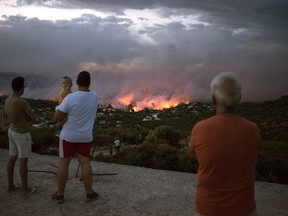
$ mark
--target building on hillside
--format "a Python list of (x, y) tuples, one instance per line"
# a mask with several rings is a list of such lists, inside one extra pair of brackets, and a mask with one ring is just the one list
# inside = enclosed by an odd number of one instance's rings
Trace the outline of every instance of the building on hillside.
[(148, 115), (142, 119), (144, 120), (142, 121), (153, 121), (153, 117)]
[(154, 113), (152, 116), (154, 120), (158, 121), (162, 119), (159, 118), (159, 114), (161, 113)]
[(9, 122), (8, 117), (5, 112), (4, 107), (3, 105), (0, 105), (0, 130), (1, 132), (6, 131), (7, 131), (9, 126)]

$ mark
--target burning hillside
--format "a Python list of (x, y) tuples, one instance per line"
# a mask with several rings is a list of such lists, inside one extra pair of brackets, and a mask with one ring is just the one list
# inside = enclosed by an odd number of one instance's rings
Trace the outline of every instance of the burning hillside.
[(166, 96), (161, 95), (147, 98), (137, 99), (133, 93), (127, 93), (129, 94), (117, 97), (117, 101), (116, 102), (122, 106), (128, 107), (129, 110), (137, 111), (142, 110), (145, 108), (149, 108), (161, 110), (165, 108), (168, 108), (176, 106), (181, 103), (188, 103), (188, 100), (182, 100), (178, 98), (174, 98), (174, 97), (168, 99)]
[[(92, 84), (90, 89), (96, 91), (100, 100), (100, 104), (105, 106), (110, 105), (115, 108), (126, 109), (133, 111), (143, 110), (145, 108), (162, 110), (161, 109), (173, 107), (181, 103), (186, 103), (192, 100), (191, 93), (194, 90), (183, 84), (176, 84), (176, 77), (173, 84), (171, 80), (168, 82), (164, 82), (154, 78), (153, 80), (141, 79), (129, 79), (132, 77), (128, 77), (122, 84), (120, 81), (122, 79), (113, 76), (117, 81), (108, 77), (99, 77), (99, 74), (93, 76)], [(46, 76), (32, 75), (22, 75), (14, 73), (0, 73), (0, 95), (7, 95), (11, 94), (11, 80), (17, 76), (24, 76), (27, 88), (26, 88), (23, 97), (27, 98), (57, 101), (59, 96), (58, 93), (61, 87), (61, 79), (50, 78)], [(73, 79), (74, 84), (71, 91), (76, 91), (77, 87), (75, 83), (75, 79)]]

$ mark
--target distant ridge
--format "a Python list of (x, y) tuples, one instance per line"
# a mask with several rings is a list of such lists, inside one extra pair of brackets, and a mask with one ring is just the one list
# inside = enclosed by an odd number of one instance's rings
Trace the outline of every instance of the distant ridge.
[(0, 72), (0, 95), (9, 95), (11, 91), (11, 83), (12, 79), (18, 76), (23, 76), (25, 79), (26, 88), (25, 92), (24, 97), (36, 99), (50, 99), (58, 96), (58, 91), (60, 87), (60, 81), (54, 78), (49, 77), (44, 75), (30, 74), (22, 74), (14, 72)]

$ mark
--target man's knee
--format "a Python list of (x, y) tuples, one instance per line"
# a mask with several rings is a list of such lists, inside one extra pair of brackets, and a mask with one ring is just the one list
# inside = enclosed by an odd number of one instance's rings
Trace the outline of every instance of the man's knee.
[(19, 158), (19, 163), (24, 165), (28, 163), (28, 158)]
[(72, 157), (67, 157), (69, 158), (60, 158), (60, 161), (59, 162), (60, 166), (69, 166), (69, 165), (71, 161)]
[(14, 156), (10, 156), (9, 159), (10, 162), (15, 162), (17, 160), (18, 156), (16, 155), (12, 155)]
[(90, 164), (90, 158), (88, 157), (83, 156), (79, 154), (78, 157), (79, 162), (81, 166), (91, 165)]

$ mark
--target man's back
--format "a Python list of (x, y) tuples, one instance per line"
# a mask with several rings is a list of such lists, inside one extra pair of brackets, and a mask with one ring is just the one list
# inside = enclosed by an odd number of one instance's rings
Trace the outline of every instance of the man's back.
[(259, 131), (257, 126), (253, 123), (241, 117), (234, 114), (219, 114), (196, 124), (192, 131), (189, 147), (191, 151), (195, 154), (199, 163), (198, 177), (197, 204), (197, 208), (203, 215), (236, 215), (235, 211), (240, 215), (244, 215), (249, 213), (255, 208), (254, 191), (255, 168), (257, 157), (261, 144)]
[(17, 96), (12, 95), (8, 97), (5, 102), (5, 111), (8, 116), (10, 124), (9, 128), (15, 132), (21, 133), (25, 133), (29, 131), (29, 118), (27, 114), (26, 116), (25, 109), (30, 108), (29, 104), (23, 99)]
[(59, 107), (59, 111), (60, 110), (67, 113), (68, 120), (64, 125), (60, 135), (61, 138), (72, 142), (83, 142), (92, 141), (93, 137), (92, 136), (92, 132), (96, 114), (98, 105), (98, 100), (96, 92), (91, 91), (87, 92), (81, 91), (77, 91), (66, 96), (65, 98)]

